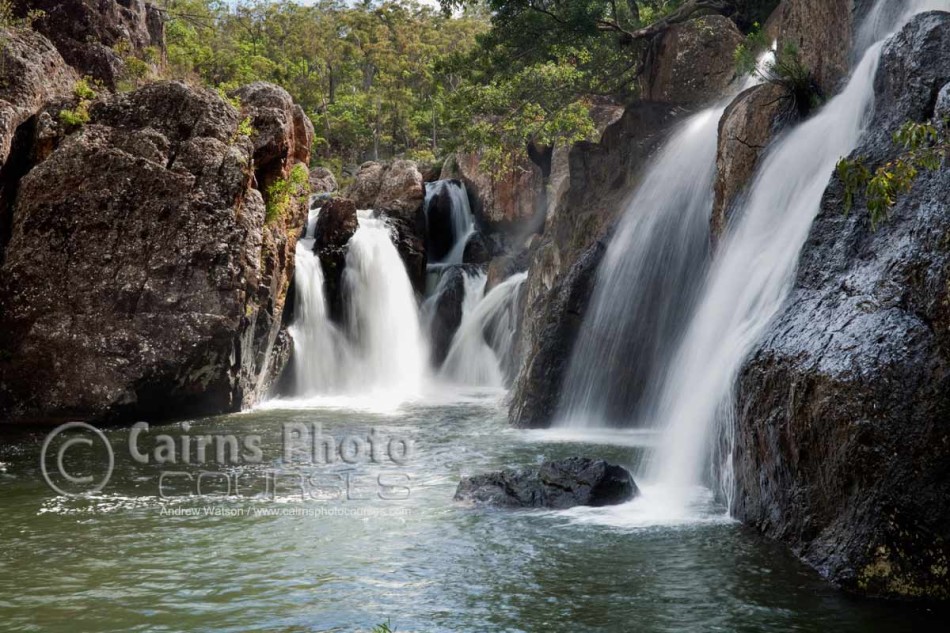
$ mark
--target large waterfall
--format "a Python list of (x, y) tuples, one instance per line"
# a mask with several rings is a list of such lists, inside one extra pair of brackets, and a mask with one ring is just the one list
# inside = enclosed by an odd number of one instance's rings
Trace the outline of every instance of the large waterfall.
[[(646, 479), (665, 488), (666, 501), (686, 508), (695, 486), (707, 480), (707, 468), (717, 440), (717, 427), (725, 433), (729, 447), (733, 424), (733, 389), (740, 368), (786, 300), (793, 283), (799, 255), (818, 210), (823, 193), (840, 157), (849, 155), (858, 144), (872, 111), (874, 99), (873, 83), (883, 43), (879, 40), (867, 50), (842, 93), (827, 104), (818, 114), (783, 138), (771, 149), (757, 175), (705, 283), (701, 297), (652, 413), (662, 431), (658, 451), (642, 473)], [(948, 1), (917, 1), (896, 18), (899, 25), (921, 10), (948, 6)], [(732, 492), (728, 462), (732, 449), (727, 447), (722, 488), (727, 497)], [(897, 25), (892, 21), (886, 30), (875, 22), (874, 32), (891, 33)], [(879, 21), (881, 1), (870, 16)]]
[[(652, 163), (626, 209), (597, 274), (593, 296), (570, 363), (556, 425), (571, 427), (636, 426), (644, 424), (643, 406), (654, 394), (685, 326), (695, 296), (701, 284), (709, 250), (709, 218), (713, 200), (719, 122), (727, 106), (727, 100), (701, 112), (682, 123)], [(775, 57), (769, 51), (759, 59), (759, 72), (749, 77), (739, 90), (754, 86)]]
[(709, 213), (712, 208), (718, 122), (725, 105), (701, 112), (685, 122), (661, 151), (629, 204), (597, 274), (594, 293), (569, 366), (558, 422), (561, 426), (628, 426), (638, 413), (638, 406), (671, 353), (670, 348), (682, 327), (702, 273), (707, 254)]

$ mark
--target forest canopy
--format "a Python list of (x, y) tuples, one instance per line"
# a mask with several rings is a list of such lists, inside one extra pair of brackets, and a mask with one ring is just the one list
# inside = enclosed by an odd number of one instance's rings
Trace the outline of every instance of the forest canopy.
[(522, 155), (528, 143), (548, 145), (590, 138), (595, 130), (588, 111), (593, 102), (605, 99), (622, 103), (636, 97), (645, 60), (657, 35), (670, 25), (705, 13), (734, 11), (733, 1), (717, 0), (441, 0), (441, 8), (406, 0), (319, 1), (303, 4), (289, 0), (157, 0), (167, 16), (169, 66), (173, 76), (192, 79), (225, 92), (241, 84), (259, 80), (270, 81), (286, 88), (312, 119), (318, 134), (314, 150), (318, 161), (349, 164), (400, 155), (430, 162), (456, 149), (483, 149), (489, 162), (500, 168)]

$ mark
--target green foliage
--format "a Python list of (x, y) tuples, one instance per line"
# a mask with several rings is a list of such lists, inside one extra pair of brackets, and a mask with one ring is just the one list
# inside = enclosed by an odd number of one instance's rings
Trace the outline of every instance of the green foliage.
[(93, 81), (84, 77), (77, 81), (73, 90), (75, 97), (81, 100), (91, 101), (97, 97), (97, 92), (93, 87)]
[(68, 127), (73, 128), (82, 126), (89, 122), (90, 118), (87, 106), (85, 104), (81, 104), (75, 108), (62, 110), (59, 114), (59, 118), (62, 123)]
[(872, 172), (867, 166), (865, 158), (843, 159), (837, 164), (837, 172), (845, 188), (845, 214), (852, 210), (856, 193), (863, 188), (873, 229), (888, 218), (900, 196), (909, 192), (921, 170), (934, 171), (940, 169), (950, 147), (946, 124), (939, 128), (932, 123), (919, 123), (908, 121), (893, 136), (894, 143), (900, 146), (904, 152)]
[(292, 170), (288, 178), (278, 180), (268, 187), (267, 192), (266, 215), (265, 222), (270, 224), (284, 217), (290, 210), (294, 204), (306, 202), (309, 192), (309, 173), (307, 168), (301, 164), (296, 164)]
[(17, 17), (11, 0), (0, 0), (0, 28), (30, 28), (35, 22), (44, 18), (46, 14), (45, 11), (37, 9), (29, 10), (23, 18)]
[(395, 629), (391, 628), (390, 622), (388, 619), (387, 622), (380, 624), (372, 628), (371, 633), (395, 633)]
[(251, 118), (248, 116), (243, 119), (238, 126), (236, 133), (238, 137), (242, 136), (250, 138), (253, 138), (256, 132), (252, 124)]
[(767, 37), (761, 28), (760, 24), (757, 22), (752, 25), (751, 30), (745, 37), (742, 43), (739, 44), (734, 53), (734, 58), (736, 65), (737, 73), (741, 76), (752, 74), (757, 71), (757, 61), (759, 56), (770, 47), (770, 43)]
[(338, 0), (319, 0), (305, 5), (287, 0), (244, 0), (234, 3), (217, 0), (166, 0), (169, 21), (167, 28), (169, 66), (174, 76), (229, 90), (260, 79), (282, 85), (313, 121), (320, 142), (315, 145), (315, 159), (338, 156), (351, 165), (367, 159), (414, 154), (442, 154), (453, 142), (448, 129), (446, 99), (462, 81), (458, 73), (437, 71), (437, 66), (450, 55), (465, 53), (474, 47), (476, 35), (488, 29), (486, 19), (470, 12), (452, 17), (411, 0), (365, 0), (355, 3)]
[(89, 108), (93, 100), (97, 99), (97, 91), (94, 87), (94, 81), (84, 77), (77, 81), (73, 90), (74, 95), (77, 100), (77, 105), (73, 108), (60, 111), (59, 116), (60, 121), (68, 128), (75, 128), (80, 127), (88, 123), (90, 119)]

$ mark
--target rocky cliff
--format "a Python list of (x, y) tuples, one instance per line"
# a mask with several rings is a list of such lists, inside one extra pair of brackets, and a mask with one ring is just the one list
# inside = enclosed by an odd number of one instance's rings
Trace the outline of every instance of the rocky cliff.
[(37, 31), (51, 40), (67, 63), (83, 75), (99, 81), (109, 89), (115, 89), (118, 83), (126, 76), (128, 60), (133, 56), (159, 69), (165, 62), (165, 20), (159, 8), (143, 0), (12, 0), (13, 11), (22, 18), (31, 13), (40, 17), (32, 22)]
[(261, 165), (281, 154), (277, 171), (285, 171), (300, 158), (291, 139), (280, 138), (279, 148), (256, 142), (239, 132), (243, 117), (260, 118), (250, 103), (242, 114), (214, 93), (175, 83), (160, 83), (126, 94), (105, 97), (89, 105), (89, 124), (61, 131), (47, 157), (23, 176), (12, 204), (12, 228), (0, 274), (0, 416), (5, 421), (53, 421), (66, 418), (105, 421), (156, 419), (234, 411), (256, 399), (277, 369), (270, 361), (292, 269), (294, 241), (305, 216), (305, 205), (294, 202), (267, 220), (263, 195), (256, 187)]
[[(793, 295), (742, 373), (738, 390), (735, 463), (737, 492), (736, 515), (769, 536), (784, 541), (825, 576), (848, 589), (877, 597), (950, 598), (950, 226), (950, 172), (945, 163), (937, 172), (922, 173), (910, 193), (899, 200), (888, 221), (873, 231), (861, 195), (849, 216), (843, 213), (843, 184), (835, 177), (829, 187), (803, 252)], [(854, 152), (876, 166), (900, 154), (890, 136), (904, 121), (944, 120), (950, 113), (950, 13), (920, 15), (886, 46), (875, 82), (876, 111), (861, 146)]]

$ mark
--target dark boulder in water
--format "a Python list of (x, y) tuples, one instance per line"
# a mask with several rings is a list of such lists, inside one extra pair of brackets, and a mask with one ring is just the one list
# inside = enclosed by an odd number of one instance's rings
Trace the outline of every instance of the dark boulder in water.
[(342, 316), (342, 277), (346, 262), (347, 244), (358, 228), (358, 218), (354, 202), (344, 198), (336, 198), (324, 203), (317, 218), (314, 230), (314, 242), (313, 251), (319, 257), (324, 276), (325, 293), (331, 318), (340, 323)]
[(462, 307), (465, 297), (465, 280), (466, 272), (464, 266), (450, 266), (443, 271), (435, 292), (427, 304), (428, 327), (432, 361), (435, 367), (441, 366), (447, 355), (454, 336), (462, 320)]
[(562, 460), (544, 462), (541, 466), (518, 470), (510, 469), (464, 478), (457, 488), (454, 499), (476, 504), (510, 508), (541, 508), (564, 509), (576, 506), (589, 506), (598, 507), (621, 504), (631, 500), (639, 495), (639, 491), (630, 473), (623, 467), (610, 464), (603, 460), (574, 457)]

